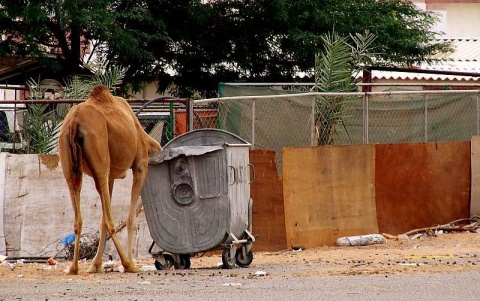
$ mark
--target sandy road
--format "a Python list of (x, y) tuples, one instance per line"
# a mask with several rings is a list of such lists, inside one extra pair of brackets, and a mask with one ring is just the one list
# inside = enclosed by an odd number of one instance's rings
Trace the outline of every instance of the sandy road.
[[(271, 253), (254, 253), (255, 259), (249, 268), (219, 269), (220, 256), (192, 258), (192, 268), (188, 270), (175, 270), (161, 271), (151, 270), (154, 262), (150, 259), (137, 262), (145, 271), (133, 274), (121, 273), (117, 271), (93, 275), (63, 276), (62, 272), (68, 263), (60, 262), (55, 267), (42, 263), (0, 265), (0, 300), (208, 300), (396, 300), (462, 300), (476, 298), (480, 292), (480, 234), (474, 233), (457, 234), (449, 234), (427, 239), (411, 241), (390, 241), (386, 244), (360, 247), (327, 247), (303, 250), (299, 252), (288, 250)], [(81, 263), (81, 271), (85, 271), (89, 263)]]

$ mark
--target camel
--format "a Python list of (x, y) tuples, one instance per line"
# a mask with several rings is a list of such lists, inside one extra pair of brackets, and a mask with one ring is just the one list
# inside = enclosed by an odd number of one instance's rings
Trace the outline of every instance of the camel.
[[(88, 273), (102, 273), (102, 255), (104, 250), (107, 232), (112, 239), (124, 268), (126, 272), (139, 272), (133, 261), (133, 232), (135, 225), (137, 201), (148, 170), (148, 154), (162, 150), (160, 144), (146, 133), (126, 100), (120, 97), (113, 96), (105, 86), (97, 85), (92, 90), (86, 101), (73, 107), (64, 119), (59, 138), (59, 155), (64, 175), (69, 191), (74, 213), (74, 226), (75, 240), (73, 260), (70, 266), (64, 273), (74, 275), (78, 274), (78, 265), (79, 247), (82, 229), (82, 216), (80, 210), (80, 195), (83, 173), (91, 176), (94, 180), (96, 189), (101, 199), (102, 211), (98, 249), (90, 267)], [(126, 255), (117, 237), (111, 214), (111, 197), (115, 179), (125, 178), (128, 169), (132, 169), (133, 177), (130, 208), (126, 223), (128, 234)]]

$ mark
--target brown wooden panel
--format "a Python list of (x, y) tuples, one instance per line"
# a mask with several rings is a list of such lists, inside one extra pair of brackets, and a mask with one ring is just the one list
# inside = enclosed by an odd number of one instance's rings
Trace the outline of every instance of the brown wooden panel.
[(255, 179), (251, 186), (251, 193), (253, 201), (252, 232), (257, 237), (253, 247), (254, 251), (276, 251), (288, 248), (286, 242), (285, 225), (284, 204), (281, 178), (278, 174), (276, 163), (275, 152), (270, 150), (250, 150), (250, 163), (254, 166), (255, 172)]
[(463, 142), (422, 143), (414, 144), (380, 144), (375, 146), (376, 153), (375, 176), (376, 187), (375, 192), (379, 231), (396, 235), (413, 229), (447, 223), (460, 218), (465, 218), (469, 216), (470, 183), (470, 141)]
[(471, 187), (470, 210), (470, 217), (476, 216), (480, 216), (480, 136), (473, 136), (471, 142)]
[(374, 147), (370, 145), (357, 145), (355, 146), (347, 146), (292, 148), (283, 148), (283, 178), (285, 205), (285, 220), (288, 246), (318, 247), (326, 245), (334, 245), (337, 239), (342, 236), (378, 233), (374, 195)]

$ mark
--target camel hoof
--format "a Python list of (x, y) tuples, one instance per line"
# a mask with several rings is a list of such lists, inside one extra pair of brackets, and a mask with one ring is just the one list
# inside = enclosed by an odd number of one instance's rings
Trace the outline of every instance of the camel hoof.
[(65, 269), (62, 273), (62, 275), (66, 276), (69, 275), (78, 275), (78, 269), (74, 269), (69, 268)]
[(87, 271), (87, 273), (101, 273), (103, 272), (101, 266), (91, 265)]
[(139, 268), (134, 265), (130, 265), (132, 266), (124, 266), (124, 271), (130, 273), (137, 273), (141, 270)]

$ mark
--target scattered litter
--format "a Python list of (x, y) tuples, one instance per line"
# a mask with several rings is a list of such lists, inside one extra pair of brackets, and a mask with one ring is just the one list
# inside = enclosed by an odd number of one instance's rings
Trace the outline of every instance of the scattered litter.
[(427, 238), (430, 236), (438, 236), (446, 233), (453, 232), (469, 232), (480, 233), (480, 216), (473, 216), (473, 217), (462, 219), (456, 220), (446, 224), (432, 226), (432, 227), (421, 228), (409, 231), (405, 233), (395, 236), (388, 234), (383, 234), (387, 237), (402, 240), (421, 238)]
[(52, 257), (48, 259), (46, 263), (51, 266), (54, 265), (58, 264), (57, 263), (57, 260), (54, 258)]
[(421, 263), (399, 263), (399, 265), (404, 266), (419, 266), (424, 264)]
[(1, 255), (0, 253), (0, 263), (3, 263), (8, 257), (9, 256)]
[(238, 283), (224, 283), (223, 286), (241, 286), (244, 284)]
[(293, 249), (292, 252), (301, 252), (304, 250), (301, 248), (297, 248), (299, 249)]
[(22, 274), (17, 275), (18, 278), (23, 278), (25, 276)]
[(60, 238), (60, 242), (66, 246), (70, 245), (71, 244), (75, 241), (75, 235), (76, 234), (72, 233), (66, 236), (61, 239)]
[(25, 263), (25, 259), (19, 259), (15, 262), (18, 264), (24, 264)]
[(267, 276), (267, 272), (263, 271), (256, 271), (254, 275), (258, 277), (262, 277)]
[(141, 271), (156, 271), (156, 267), (153, 265), (144, 265), (141, 267)]
[(453, 254), (448, 254), (450, 255), (416, 255), (404, 256), (404, 259), (415, 259), (419, 260), (424, 259), (431, 259), (448, 258), (452, 258), (454, 257)]
[(423, 233), (418, 233), (414, 235), (411, 237), (411, 240), (414, 240), (420, 238), (427, 238), (427, 236)]
[(125, 271), (125, 267), (124, 269), (123, 265), (120, 265), (117, 269), (120, 273), (124, 273)]
[(336, 244), (339, 246), (359, 246), (375, 244), (382, 244), (386, 242), (385, 238), (383, 235), (379, 234), (368, 234), (370, 235), (349, 236), (345, 237), (341, 237), (337, 239)]
[(102, 266), (102, 267), (104, 271), (108, 271), (113, 272), (114, 267), (115, 263), (113, 260), (113, 259), (111, 255), (109, 255), (109, 260), (103, 263)]
[(150, 283), (152, 282), (148, 281), (144, 280), (146, 281), (140, 281), (137, 283), (147, 285), (152, 284)]

